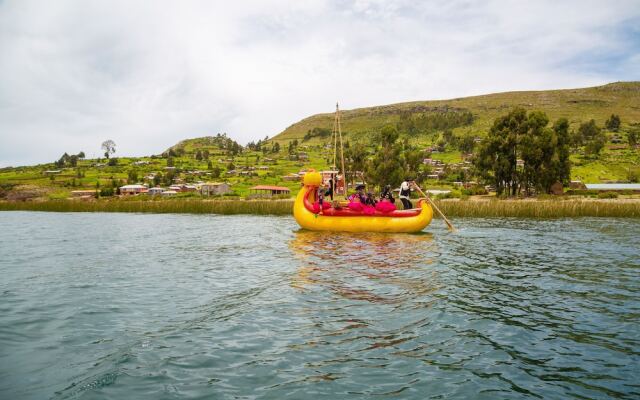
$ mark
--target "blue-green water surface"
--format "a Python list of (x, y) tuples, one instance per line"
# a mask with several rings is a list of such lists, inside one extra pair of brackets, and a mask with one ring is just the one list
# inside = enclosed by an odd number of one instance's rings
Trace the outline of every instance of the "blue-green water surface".
[(640, 398), (640, 222), (636, 220), (596, 219), (542, 220), (456, 219), (459, 232), (449, 234), (438, 219), (422, 235), (334, 234), (300, 231), (291, 217), (2, 212), (0, 216), (0, 399), (332, 399), (370, 398), (391, 399), (623, 399)]

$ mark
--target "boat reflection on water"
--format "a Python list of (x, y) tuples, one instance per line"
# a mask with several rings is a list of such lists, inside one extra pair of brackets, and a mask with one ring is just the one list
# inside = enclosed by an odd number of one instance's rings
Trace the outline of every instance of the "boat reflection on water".
[(325, 288), (335, 295), (352, 300), (362, 300), (377, 303), (400, 304), (409, 299), (416, 301), (422, 297), (431, 294), (438, 289), (436, 271), (430, 267), (436, 254), (436, 245), (431, 234), (346, 233), (342, 232), (323, 232), (300, 230), (295, 232), (289, 246), (299, 263), (297, 272), (292, 281), (292, 286), (302, 291)]

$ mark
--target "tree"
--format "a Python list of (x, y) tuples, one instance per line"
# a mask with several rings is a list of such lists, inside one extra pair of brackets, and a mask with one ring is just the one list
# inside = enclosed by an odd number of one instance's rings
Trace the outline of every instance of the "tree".
[(579, 147), (583, 146), (584, 144), (584, 139), (580, 131), (578, 130), (572, 130), (569, 135), (570, 139), (570, 143), (574, 150), (575, 151), (577, 151)]
[[(345, 168), (347, 173), (346, 180), (351, 182), (353, 184), (356, 176), (356, 172), (365, 172), (366, 163), (367, 151), (365, 147), (362, 143), (356, 143), (355, 145), (345, 149)], [(330, 162), (334, 162), (332, 158)]]
[(85, 153), (82, 151), (80, 151), (77, 155), (78, 158), (80, 159), (84, 159), (85, 157)]
[(212, 162), (211, 161), (210, 159), (207, 164), (207, 168), (208, 170), (212, 170), (213, 166)]
[(605, 126), (609, 131), (618, 132), (619, 129), (621, 124), (621, 120), (618, 114), (612, 114), (609, 119), (605, 122)]
[(236, 166), (232, 163), (234, 162), (230, 162), (227, 166), (227, 171), (231, 171), (236, 169)]
[(222, 172), (220, 167), (216, 165), (211, 171), (211, 174), (212, 178), (216, 179), (220, 177), (221, 173)]
[(596, 137), (598, 133), (602, 130), (598, 127), (593, 119), (589, 121), (581, 124), (578, 130), (584, 141), (589, 141)]
[(640, 138), (640, 129), (634, 129), (627, 132), (627, 139), (630, 147), (633, 147), (637, 145)]
[(131, 169), (128, 173), (128, 183), (130, 184), (134, 183), (138, 181), (138, 173), (136, 169)]
[(116, 158), (110, 158), (108, 162), (108, 166), (117, 166), (118, 162), (118, 159)]
[(72, 155), (68, 157), (68, 161), (70, 165), (70, 166), (75, 167), (77, 166), (78, 159), (78, 155)]
[(585, 148), (585, 152), (588, 154), (593, 155), (597, 157), (600, 153), (604, 146), (606, 142), (606, 137), (604, 133), (600, 133), (586, 144)]
[(278, 153), (280, 150), (280, 144), (277, 142), (275, 142), (272, 147), (272, 153)]
[[(571, 162), (570, 161), (570, 150), (569, 150), (571, 139), (569, 131), (569, 121), (565, 118), (561, 118), (554, 124), (553, 129), (556, 135), (556, 144), (557, 160), (554, 160), (555, 163), (554, 168), (556, 168), (556, 177), (565, 185), (570, 183)], [(552, 185), (555, 182), (551, 182)]]
[(585, 144), (585, 153), (593, 155), (598, 156), (600, 152), (604, 146), (606, 142), (606, 137), (601, 128), (596, 125), (595, 121), (592, 118), (590, 121), (581, 124), (578, 130), (581, 137), (582, 137)]
[(199, 161), (202, 161), (203, 157), (201, 150), (197, 150), (196, 154), (195, 155), (195, 159)]
[(401, 159), (402, 146), (396, 142), (400, 134), (395, 127), (387, 125), (382, 129), (378, 135), (377, 140), (380, 144), (375, 155), (366, 165), (367, 177), (371, 183), (380, 187), (389, 184), (393, 186), (399, 185), (405, 177), (405, 169)]
[(107, 140), (103, 142), (101, 146), (102, 150), (104, 150), (104, 154), (107, 159), (110, 158), (110, 155), (115, 153), (116, 151), (116, 145), (114, 141), (112, 140)]
[(155, 186), (159, 186), (163, 179), (163, 177), (161, 173), (157, 173), (159, 174), (154, 175), (153, 180), (153, 185)]
[(466, 134), (459, 138), (458, 138), (457, 142), (458, 148), (462, 153), (472, 153), (474, 149), (475, 145), (475, 136), (469, 133), (466, 133)]
[(210, 156), (210, 154), (209, 150), (205, 149), (202, 153), (202, 157), (204, 160), (208, 160)]
[[(569, 148), (570, 141), (569, 124), (566, 119), (561, 119), (556, 122), (552, 129), (547, 127), (549, 120), (545, 113), (540, 111), (533, 111), (527, 115), (526, 111), (521, 108), (516, 108), (508, 114), (497, 119), (491, 129), (487, 138), (482, 144), (475, 160), (475, 164), (482, 178), (494, 182), (498, 194), (505, 193), (514, 196), (522, 190), (527, 194), (531, 194), (533, 190), (540, 192), (549, 192), (552, 185), (558, 181), (568, 183), (570, 175)], [(518, 166), (519, 158), (523, 161), (522, 166)]]
[(167, 158), (167, 167), (174, 167), (174, 159), (172, 157), (168, 157), (170, 158)]
[(491, 128), (486, 140), (483, 141), (478, 155), (475, 160), (476, 166), (479, 172), (484, 179), (493, 181), (497, 192), (501, 196), (505, 191), (507, 195), (515, 195), (518, 190), (518, 180), (516, 168), (517, 164), (517, 145), (519, 141), (519, 136), (526, 134), (527, 129), (526, 110), (518, 107), (513, 110), (507, 115), (497, 118)]

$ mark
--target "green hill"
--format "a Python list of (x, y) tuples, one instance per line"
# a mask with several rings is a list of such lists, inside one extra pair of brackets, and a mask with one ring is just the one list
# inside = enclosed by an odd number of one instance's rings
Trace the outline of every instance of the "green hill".
[[(640, 172), (640, 151), (626, 143), (626, 131), (640, 129), (640, 82), (617, 82), (602, 86), (576, 89), (508, 92), (444, 100), (410, 102), (340, 111), (344, 138), (351, 142), (363, 142), (373, 152), (373, 135), (386, 125), (396, 126), (401, 134), (409, 138), (412, 143), (425, 148), (438, 142), (444, 137), (444, 131), (449, 130), (456, 136), (468, 134), (481, 138), (485, 137), (496, 118), (507, 113), (515, 107), (522, 107), (528, 111), (539, 110), (544, 111), (552, 122), (560, 118), (568, 118), (572, 129), (577, 129), (581, 123), (594, 119), (598, 126), (603, 127), (607, 119), (613, 114), (617, 114), (621, 120), (620, 132), (606, 132), (609, 139), (605, 148), (597, 159), (584, 156), (581, 150), (572, 155), (572, 178), (587, 182), (624, 181)], [(329, 141), (335, 113), (314, 114), (290, 126), (270, 140), (285, 144), (296, 139), (304, 146), (316, 147)], [(462, 162), (462, 153), (448, 145), (443, 153), (433, 154), (433, 158), (448, 163)]]
[[(347, 136), (352, 138), (373, 133), (388, 124), (397, 124), (402, 114), (421, 115), (469, 112), (474, 116), (473, 125), (458, 129), (473, 129), (480, 136), (484, 135), (495, 119), (517, 106), (530, 110), (543, 110), (552, 121), (562, 117), (567, 118), (573, 126), (593, 118), (601, 127), (612, 113), (618, 114), (622, 120), (623, 126), (633, 123), (640, 123), (640, 82), (618, 82), (602, 86), (577, 89), (509, 92), (443, 100), (409, 102), (348, 110), (342, 111), (342, 127)], [(314, 114), (290, 126), (272, 139), (283, 142), (297, 139), (301, 142), (307, 133), (315, 128), (332, 129), (334, 113)]]

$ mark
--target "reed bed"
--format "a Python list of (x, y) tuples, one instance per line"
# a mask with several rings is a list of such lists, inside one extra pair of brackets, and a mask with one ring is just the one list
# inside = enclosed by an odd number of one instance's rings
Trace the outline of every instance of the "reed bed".
[(528, 218), (560, 218), (583, 217), (607, 217), (640, 218), (640, 202), (636, 201), (614, 200), (575, 200), (504, 200), (482, 201), (437, 201), (436, 203), (442, 212), (448, 217), (475, 217), (492, 218), (505, 217)]
[[(194, 199), (174, 200), (159, 201), (133, 201), (111, 200), (90, 201), (56, 200), (25, 202), (0, 202), (0, 210), (8, 211), (13, 210), (63, 212), (116, 212), (161, 213), (221, 214), (226, 215), (242, 214), (261, 215), (292, 215), (293, 200), (238, 200), (234, 201), (216, 200), (211, 201)], [(481, 201), (455, 201), (443, 200), (435, 202), (446, 216), (454, 218), (467, 217), (498, 218), (504, 217), (527, 218), (611, 217), (640, 218), (640, 201), (610, 200), (590, 200), (503, 200)]]
[(0, 202), (0, 210), (8, 211), (12, 210), (62, 212), (123, 212), (146, 213), (180, 213), (203, 214), (220, 214), (227, 215), (242, 214), (265, 215), (292, 215), (293, 201), (271, 200), (231, 201), (176, 200), (158, 201), (121, 201), (117, 200), (95, 201), (51, 200), (50, 201), (28, 202)]

